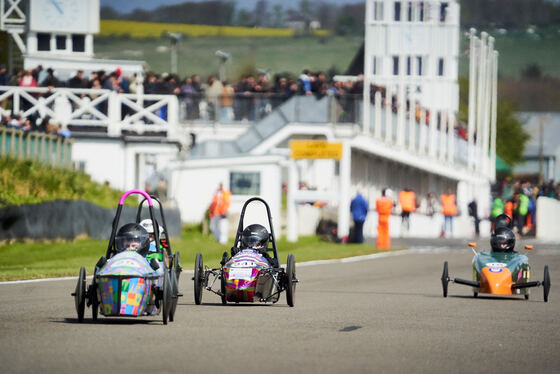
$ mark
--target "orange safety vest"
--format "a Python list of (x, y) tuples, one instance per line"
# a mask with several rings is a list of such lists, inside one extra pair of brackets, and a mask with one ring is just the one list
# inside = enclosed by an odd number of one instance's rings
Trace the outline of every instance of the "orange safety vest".
[(388, 221), (388, 217), (391, 213), (393, 206), (393, 202), (391, 198), (384, 196), (379, 198), (376, 201), (376, 208), (378, 212), (379, 218), (379, 222), (381, 222)]
[(416, 197), (414, 192), (412, 191), (401, 191), (399, 194), (399, 202), (401, 206), (402, 211), (413, 212), (415, 211), (416, 207), (415, 200), (416, 202)]
[(454, 194), (442, 194), (441, 199), (443, 214), (447, 216), (453, 216), (457, 214), (457, 207), (455, 201), (456, 199)]
[(504, 213), (510, 217), (513, 217), (513, 205), (514, 205), (512, 201), (507, 201), (504, 207)]
[(214, 194), (212, 202), (209, 208), (209, 214), (210, 218), (215, 216), (222, 215), (226, 214), (228, 210), (231, 203), (231, 192), (223, 187), (222, 189)]

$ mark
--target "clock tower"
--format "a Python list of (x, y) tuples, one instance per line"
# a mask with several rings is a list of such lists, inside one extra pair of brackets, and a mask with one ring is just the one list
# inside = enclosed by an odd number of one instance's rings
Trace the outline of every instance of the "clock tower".
[(93, 57), (93, 35), (99, 32), (99, 0), (29, 0), (27, 31), (27, 55), (48, 55)]

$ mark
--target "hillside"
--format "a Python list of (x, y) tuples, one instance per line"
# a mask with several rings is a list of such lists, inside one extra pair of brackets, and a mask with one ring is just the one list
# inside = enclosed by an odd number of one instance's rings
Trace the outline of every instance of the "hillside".
[(112, 189), (107, 186), (92, 181), (89, 175), (77, 171), (54, 168), (50, 166), (27, 160), (21, 160), (5, 157), (0, 157), (0, 207), (12, 205), (40, 203), (59, 199), (70, 200), (85, 200), (106, 208), (114, 208), (122, 192)]

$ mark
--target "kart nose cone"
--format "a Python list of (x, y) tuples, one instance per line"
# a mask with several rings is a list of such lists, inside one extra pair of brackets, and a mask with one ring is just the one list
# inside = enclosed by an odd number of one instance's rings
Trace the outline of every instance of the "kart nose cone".
[(508, 268), (504, 267), (484, 267), (481, 272), (480, 291), (486, 293), (502, 295), (511, 295), (512, 291), (511, 287), (513, 283), (511, 273)]

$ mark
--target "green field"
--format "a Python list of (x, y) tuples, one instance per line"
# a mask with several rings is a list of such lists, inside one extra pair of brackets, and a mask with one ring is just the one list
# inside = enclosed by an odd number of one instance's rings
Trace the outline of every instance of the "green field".
[[(273, 74), (283, 72), (290, 72), (298, 76), (304, 68), (326, 71), (333, 67), (343, 74), (362, 43), (362, 37), (318, 37), (309, 36), (305, 37), (271, 38), (247, 38), (189, 37), (180, 42), (178, 49), (178, 74), (182, 77), (197, 73), (204, 79), (210, 74), (218, 74), (219, 62), (214, 52), (221, 50), (232, 54), (232, 59), (226, 64), (228, 79), (236, 81), (241, 71), (245, 70), (247, 66), (253, 66), (258, 69), (267, 69)], [(157, 38), (144, 39), (108, 37), (95, 39), (96, 57), (105, 58), (143, 60), (149, 64), (149, 69), (161, 73), (170, 71), (170, 50), (161, 51), (169, 46), (169, 40)]]
[[(323, 36), (277, 37), (273, 38), (259, 37), (187, 37), (178, 44), (178, 72), (181, 77), (196, 73), (205, 78), (210, 74), (217, 74), (219, 63), (215, 53), (218, 49), (231, 53), (233, 57), (227, 64), (228, 78), (235, 81), (246, 66), (253, 66), (259, 69), (268, 69), (271, 73), (290, 72), (296, 76), (304, 69), (328, 71), (332, 66), (340, 73), (344, 73), (363, 42), (363, 37), (353, 36)], [(542, 39), (531, 39), (521, 35), (496, 36), (496, 48), (500, 53), (499, 69), (502, 77), (518, 77), (522, 69), (532, 63), (538, 63), (545, 75), (560, 77), (560, 34), (550, 34)], [(121, 37), (97, 37), (95, 41), (96, 56), (100, 58), (129, 59), (147, 61), (151, 70), (161, 73), (170, 71), (170, 62), (169, 41), (162, 38), (148, 38), (144, 39)], [(465, 76), (468, 72), (468, 56), (462, 52), (460, 59), (460, 75)], [(461, 51), (465, 52), (465, 40), (463, 36)]]
[[(13, 243), (0, 246), (0, 281), (54, 277), (77, 276), (81, 266), (85, 266), (87, 274), (91, 275), (95, 265), (100, 257), (105, 254), (107, 247), (107, 241), (85, 239), (68, 242), (55, 242)], [(290, 243), (283, 239), (279, 240), (277, 244), (281, 263), (284, 264), (289, 253), (293, 253), (297, 262), (319, 259), (332, 259), (369, 254), (378, 252), (377, 248), (366, 244), (348, 244), (344, 245), (321, 241), (316, 237), (301, 237), (297, 243)], [(196, 253), (202, 253), (205, 265), (218, 267), (223, 251), (230, 251), (231, 245), (222, 245), (216, 242), (212, 236), (207, 236), (194, 232), (183, 232), (183, 237), (171, 240), (173, 252), (179, 251), (183, 268), (193, 270)]]

